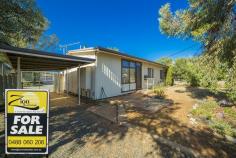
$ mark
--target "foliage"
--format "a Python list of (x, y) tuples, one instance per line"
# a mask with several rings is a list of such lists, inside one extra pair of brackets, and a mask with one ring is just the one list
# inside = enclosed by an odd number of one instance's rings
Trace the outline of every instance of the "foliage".
[[(236, 70), (235, 66), (236, 56), (236, 0), (189, 0), (189, 7), (183, 10), (178, 10), (173, 13), (170, 9), (170, 4), (163, 5), (159, 12), (160, 16), (159, 20), (160, 28), (161, 32), (167, 35), (182, 38), (191, 38), (194, 40), (201, 42), (204, 49), (203, 54), (199, 59), (200, 61), (197, 62), (200, 67), (195, 69), (200, 73), (196, 77), (190, 76), (191, 81), (195, 82), (198, 77), (200, 84), (198, 85), (203, 85), (204, 87), (208, 87), (211, 91), (216, 91), (217, 87), (217, 82), (220, 80), (225, 80), (228, 95), (232, 100), (236, 100)], [(177, 76), (183, 77), (177, 72)]]
[(119, 49), (115, 47), (108, 47), (108, 49), (113, 50), (119, 52)]
[(226, 135), (234, 137), (236, 137), (236, 133), (230, 124), (222, 120), (217, 119), (219, 120), (214, 120), (212, 124), (210, 126), (213, 130), (222, 135)]
[(194, 109), (190, 112), (195, 116), (199, 116), (205, 118), (209, 120), (213, 118), (214, 116), (214, 112), (218, 106), (218, 104), (214, 101), (209, 101), (205, 102), (202, 102), (204, 103), (200, 104), (200, 106), (195, 109)]
[(0, 10), (1, 14), (0, 19), (0, 41), (11, 45), (21, 47), (25, 47), (29, 44), (32, 44), (37, 42), (42, 33), (46, 30), (48, 23), (47, 19), (43, 16), (41, 12), (37, 6), (34, 0), (1, 0)]
[[(236, 70), (236, 61), (232, 67), (232, 68), (228, 70), (228, 76), (226, 82), (227, 80), (226, 84), (227, 92), (227, 96), (232, 100), (236, 101), (236, 72), (235, 74)], [(236, 59), (235, 57), (235, 62), (236, 60)]]
[(160, 85), (156, 86), (153, 88), (153, 91), (157, 97), (164, 98), (165, 97), (164, 86)]
[(52, 51), (56, 50), (57, 46), (58, 46), (59, 40), (56, 34), (48, 35), (43, 34), (39, 39), (38, 42), (28, 46), (30, 48), (39, 50)]
[(189, 8), (182, 10), (177, 10), (174, 14), (170, 10), (170, 4), (167, 4), (162, 7), (159, 12), (160, 16), (159, 20), (160, 24), (160, 28), (162, 32), (168, 35), (183, 38), (191, 38), (198, 41), (202, 42), (206, 51), (205, 52), (212, 55), (214, 54), (218, 56), (222, 60), (224, 60), (232, 64), (233, 60), (232, 59), (236, 56), (235, 52), (236, 48), (236, 31), (235, 33), (236, 25), (235, 27), (236, 1), (234, 0), (189, 0)]
[(174, 75), (173, 66), (170, 66), (167, 71), (166, 80), (165, 79), (165, 84), (169, 86), (173, 86), (174, 82)]
[(169, 66), (173, 65), (173, 61), (172, 58), (164, 57), (163, 57), (159, 59), (158, 58), (157, 62), (165, 65)]
[(185, 80), (186, 79), (188, 70), (187, 69), (187, 63), (189, 59), (185, 58), (178, 58), (175, 60), (174, 71), (174, 75), (175, 79), (181, 80)]
[[(203, 101), (195, 110), (194, 108), (191, 112), (195, 117), (206, 118), (210, 123), (210, 128), (211, 128), (218, 133), (223, 135), (227, 135), (231, 136), (236, 137), (236, 133), (233, 125), (231, 121), (228, 120), (231, 120), (236, 121), (236, 111), (232, 109), (234, 108), (228, 107), (219, 107), (219, 105), (214, 101)], [(224, 118), (221, 119), (216, 117), (216, 113), (218, 108), (223, 108)], [(226, 118), (227, 116), (227, 120)]]

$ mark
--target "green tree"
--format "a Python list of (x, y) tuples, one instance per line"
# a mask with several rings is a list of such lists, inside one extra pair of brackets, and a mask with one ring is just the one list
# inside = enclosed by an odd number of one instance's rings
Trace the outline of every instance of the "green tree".
[(219, 59), (228, 63), (230, 68), (235, 61), (236, 53), (236, 22), (236, 0), (189, 0), (189, 7), (184, 10), (177, 10), (174, 14), (170, 10), (170, 4), (166, 4), (159, 10), (160, 18), (159, 17), (160, 27), (161, 31), (169, 36), (173, 36), (183, 38), (191, 38), (202, 43), (205, 49), (205, 53), (217, 56)]
[(30, 44), (33, 44), (37, 42), (42, 34), (47, 28), (48, 24), (48, 20), (43, 16), (40, 10), (37, 6), (35, 1), (33, 0), (1, 0), (0, 11), (0, 42), (3, 42), (14, 46), (21, 47), (26, 47)]
[[(228, 94), (234, 96), (236, 89), (236, 83), (234, 82), (236, 79), (236, 69), (235, 71), (236, 63), (236, 0), (189, 0), (189, 8), (182, 10), (178, 10), (173, 13), (170, 9), (170, 4), (163, 5), (159, 12), (160, 16), (159, 20), (161, 32), (167, 35), (182, 38), (191, 38), (202, 43), (204, 50), (203, 49), (202, 61), (204, 70), (202, 74), (200, 72), (200, 77), (205, 77), (205, 82), (202, 82), (203, 85), (214, 88), (215, 82), (221, 78), (225, 78), (227, 82), (226, 84), (227, 86)], [(226, 68), (227, 72), (223, 76), (217, 75), (221, 72), (217, 70), (223, 70), (224, 73)], [(217, 67), (216, 63), (220, 63), (220, 67)], [(236, 97), (230, 97), (236, 100)]]
[(175, 60), (174, 69), (174, 75), (175, 79), (181, 80), (185, 80), (187, 75), (187, 65), (188, 59), (186, 58), (178, 58)]
[(27, 47), (34, 49), (49, 51), (53, 51), (57, 49), (56, 48), (58, 47), (59, 40), (56, 34), (48, 35), (43, 34), (39, 39), (37, 43), (32, 44)]
[(163, 57), (159, 59), (158, 58), (157, 62), (165, 65), (169, 66), (173, 64), (173, 62), (172, 58), (164, 57)]
[(169, 86), (173, 86), (174, 82), (174, 76), (173, 72), (174, 74), (173, 67), (174, 66), (170, 66), (167, 70), (166, 78), (165, 83), (165, 84)]
[(119, 52), (119, 49), (115, 47), (108, 47), (108, 49), (113, 50)]

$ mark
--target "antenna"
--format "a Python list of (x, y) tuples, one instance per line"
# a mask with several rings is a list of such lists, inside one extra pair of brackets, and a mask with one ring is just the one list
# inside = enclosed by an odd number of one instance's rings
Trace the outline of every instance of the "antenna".
[(64, 50), (63, 51), (63, 54), (66, 54), (68, 46), (72, 46), (75, 45), (80, 44), (79, 40), (78, 42), (71, 43), (63, 45), (59, 45), (60, 49)]

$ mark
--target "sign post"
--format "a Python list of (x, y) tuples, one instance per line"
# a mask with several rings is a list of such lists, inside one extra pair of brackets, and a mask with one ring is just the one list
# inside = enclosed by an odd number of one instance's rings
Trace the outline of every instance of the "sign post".
[(46, 90), (40, 90), (14, 89), (14, 90), (10, 89), (5, 91), (5, 153), (8, 154), (48, 154), (48, 136), (49, 102), (49, 92)]

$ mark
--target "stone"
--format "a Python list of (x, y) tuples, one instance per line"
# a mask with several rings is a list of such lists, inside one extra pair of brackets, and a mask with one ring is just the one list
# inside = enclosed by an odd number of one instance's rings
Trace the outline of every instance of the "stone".
[(223, 119), (224, 117), (224, 113), (222, 112), (218, 112), (217, 114), (216, 112), (216, 117), (219, 119)]

